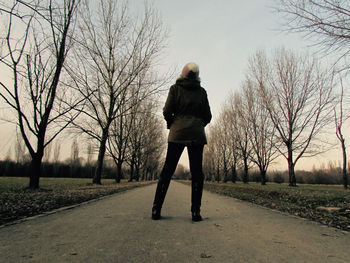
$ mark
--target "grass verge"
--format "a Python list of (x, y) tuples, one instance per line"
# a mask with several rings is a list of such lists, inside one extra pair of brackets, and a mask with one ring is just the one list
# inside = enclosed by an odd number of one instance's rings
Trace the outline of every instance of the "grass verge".
[(16, 220), (50, 211), (63, 207), (77, 204), (97, 198), (153, 183), (154, 182), (123, 182), (119, 184), (114, 183), (114, 180), (104, 179), (102, 185), (95, 185), (91, 184), (91, 179), (83, 178), (84, 179), (66, 178), (41, 178), (40, 183), (41, 188), (37, 190), (31, 190), (27, 188), (28, 182), (28, 178), (0, 177), (0, 225), (2, 225)]
[[(350, 231), (350, 190), (344, 190), (342, 186), (326, 185), (300, 185), (297, 187), (290, 187), (286, 184), (281, 184), (269, 183), (265, 186), (255, 183), (244, 184), (239, 182), (235, 184), (231, 183), (218, 183), (206, 182), (203, 189), (219, 194), (228, 196), (242, 200), (248, 201), (262, 206), (274, 209), (297, 216), (313, 220), (329, 226), (335, 227), (343, 230)], [(336, 207), (340, 209), (332, 212), (325, 210), (321, 210), (320, 207)], [(191, 184), (188, 180), (186, 183)]]

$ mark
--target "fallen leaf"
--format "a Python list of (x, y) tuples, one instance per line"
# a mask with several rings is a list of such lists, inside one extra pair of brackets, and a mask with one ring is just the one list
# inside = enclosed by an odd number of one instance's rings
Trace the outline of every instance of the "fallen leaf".
[(200, 256), (200, 258), (210, 258), (213, 256), (209, 255), (205, 254), (207, 253), (201, 253)]

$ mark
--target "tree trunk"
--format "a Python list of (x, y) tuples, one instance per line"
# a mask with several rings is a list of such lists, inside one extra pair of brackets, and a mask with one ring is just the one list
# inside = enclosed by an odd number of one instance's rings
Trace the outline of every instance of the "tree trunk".
[(232, 183), (236, 183), (237, 177), (236, 164), (235, 164), (231, 167), (232, 173), (231, 179)]
[(133, 154), (131, 161), (130, 168), (130, 177), (128, 181), (128, 182), (132, 182), (134, 177), (134, 167), (135, 169), (134, 165), (135, 167), (134, 161), (135, 163), (135, 158)]
[(292, 150), (290, 146), (288, 149), (288, 164), (289, 180), (289, 186), (291, 186), (295, 187), (296, 185), (296, 180), (294, 168), (293, 157)]
[(37, 145), (37, 152), (31, 154), (32, 159), (31, 161), (29, 173), (30, 180), (29, 184), (29, 188), (34, 189), (38, 189), (39, 187), (39, 181), (41, 176), (41, 172), (42, 160), (44, 151), (44, 147), (45, 129), (39, 131), (39, 133)]
[(140, 169), (137, 165), (136, 169), (136, 173), (135, 180), (138, 182), (140, 179)]
[(96, 170), (93, 179), (93, 184), (101, 184), (101, 180), (103, 165), (104, 157), (106, 149), (106, 144), (108, 136), (108, 129), (103, 129), (102, 134), (102, 136), (99, 149), (97, 164)]
[(139, 149), (138, 151), (137, 158), (134, 159), (136, 159), (135, 164), (135, 171), (136, 173), (135, 178), (137, 182), (140, 180), (140, 175), (141, 167), (140, 169), (141, 164), (140, 159), (141, 159)]
[(343, 183), (344, 189), (348, 189), (348, 183), (347, 166), (347, 160), (346, 149), (345, 142), (344, 138), (342, 138), (341, 143), (342, 148), (343, 162)]
[(34, 189), (38, 189), (39, 187), (39, 182), (41, 174), (41, 170), (42, 156), (40, 158), (40, 155), (36, 154), (32, 159), (30, 166), (29, 177), (30, 177), (29, 188)]
[(220, 182), (220, 178), (219, 165), (217, 166), (216, 175), (216, 179), (218, 183)]
[(226, 160), (224, 160), (224, 175), (223, 182), (226, 183), (227, 183), (228, 179), (228, 171), (227, 167)]
[(119, 160), (116, 166), (117, 170), (116, 171), (116, 183), (120, 183), (122, 175), (122, 162), (120, 161)]
[(261, 185), (266, 185), (266, 170), (263, 169), (260, 171), (261, 175)]
[(244, 168), (243, 181), (244, 183), (248, 183), (249, 179), (248, 172), (249, 168), (248, 167), (248, 162), (247, 158), (244, 158)]
[(141, 175), (142, 173), (141, 177), (141, 181), (147, 181), (147, 172), (145, 167), (144, 169), (142, 169)]

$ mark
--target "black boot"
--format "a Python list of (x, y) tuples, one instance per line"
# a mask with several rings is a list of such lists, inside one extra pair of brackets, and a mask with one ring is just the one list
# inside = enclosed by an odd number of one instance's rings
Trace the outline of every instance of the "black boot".
[(201, 221), (202, 221), (202, 218), (200, 212), (201, 202), (203, 190), (203, 180), (199, 180), (199, 183), (198, 181), (196, 182), (192, 181), (192, 204), (191, 208), (192, 216), (192, 221), (196, 222)]
[(192, 221), (197, 222), (201, 221), (203, 220), (200, 214), (200, 209), (198, 208), (193, 208), (191, 209), (192, 215)]
[(152, 218), (153, 220), (157, 220), (161, 219), (161, 209), (167, 192), (169, 185), (170, 181), (168, 180), (166, 180), (160, 179), (158, 182), (154, 200), (152, 210)]
[(157, 220), (161, 219), (161, 208), (160, 208), (155, 205), (154, 205), (152, 209), (152, 220)]

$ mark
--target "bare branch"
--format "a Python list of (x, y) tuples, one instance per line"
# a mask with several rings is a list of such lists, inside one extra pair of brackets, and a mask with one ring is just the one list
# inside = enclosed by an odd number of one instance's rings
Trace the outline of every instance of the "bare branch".
[(278, 134), (279, 139), (285, 146), (284, 150), (278, 149), (288, 161), (290, 176), (290, 185), (295, 185), (295, 180), (294, 167), (298, 160), (307, 154), (313, 155), (316, 146), (314, 138), (320, 133), (322, 128), (329, 123), (329, 113), (334, 99), (333, 94), (333, 78), (334, 74), (332, 71), (322, 70), (316, 60), (304, 55), (298, 55), (280, 48), (276, 53), (274, 57), (269, 61), (265, 55), (258, 53), (250, 60), (250, 77), (259, 87), (260, 95)]
[(350, 40), (350, 6), (349, 1), (345, 0), (278, 0), (279, 5), (274, 8), (277, 12), (282, 14), (285, 21), (284, 30), (291, 32), (304, 33), (305, 36), (313, 39), (318, 46), (322, 47), (327, 54), (336, 53), (338, 54), (338, 60), (334, 63), (339, 63), (339, 61), (348, 57), (349, 51), (347, 47)]

